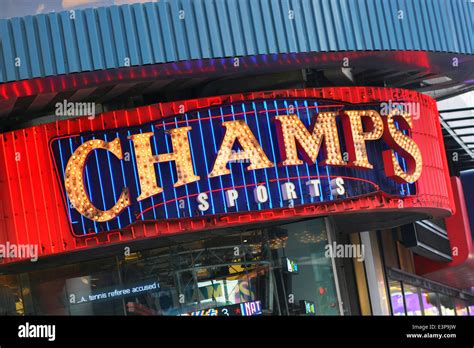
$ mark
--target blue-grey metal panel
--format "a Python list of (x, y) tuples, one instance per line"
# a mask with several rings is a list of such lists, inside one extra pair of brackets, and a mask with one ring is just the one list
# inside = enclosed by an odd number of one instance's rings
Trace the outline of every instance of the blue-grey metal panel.
[(289, 47), (288, 46), (288, 42), (286, 34), (287, 33), (283, 30), (284, 26), (284, 19), (282, 15), (282, 11), (279, 0), (271, 0), (271, 3), (268, 5), (271, 7), (272, 11), (269, 17), (273, 19), (274, 26), (275, 30), (274, 30), (277, 40), (278, 45), (277, 46), (277, 50), (270, 53), (283, 52), (288, 52)]
[(82, 11), (76, 11), (75, 15), (74, 24), (76, 36), (75, 38), (78, 46), (78, 49), (81, 54), (79, 55), (81, 70), (84, 71), (88, 71), (93, 70), (92, 61), (92, 56), (88, 37), (87, 35), (85, 17), (85, 13)]
[(60, 13), (60, 18), (64, 33), (65, 37), (72, 38), (65, 46), (67, 60), (69, 67), (68, 72), (76, 72), (80, 71), (78, 55), (76, 42), (75, 37), (73, 33), (73, 23), (70, 18), (71, 18), (71, 13), (67, 12)]
[(15, 44), (16, 57), (19, 57), (19, 59), (17, 67), (19, 74), (20, 79), (24, 79), (28, 78), (29, 74), (28, 70), (29, 64), (25, 64), (23, 57), (28, 57), (26, 43), (23, 37), (23, 33), (21, 25), (22, 18), (12, 18), (13, 39)]
[[(245, 55), (245, 46), (243, 37), (243, 33), (240, 16), (237, 14), (239, 10), (237, 2), (239, 0), (227, 0), (228, 10), (230, 14), (231, 28), (234, 44), (235, 56), (241, 56)], [(194, 3), (196, 7), (196, 3), (192, 2)], [(202, 57), (205, 58), (205, 56)]]
[(17, 80), (17, 71), (15, 65), (15, 57), (14, 46), (12, 40), (13, 40), (10, 29), (11, 23), (10, 21), (0, 21), (0, 34), (2, 38), (0, 44), (1, 44), (3, 60), (5, 64), (4, 69), (5, 67), (5, 77), (9, 80)]
[(55, 62), (56, 68), (56, 73), (60, 75), (61, 74), (65, 74), (68, 70), (67, 62), (63, 54), (64, 50), (64, 46), (68, 44), (68, 42), (61, 39), (64, 37), (62, 30), (60, 30), (58, 18), (58, 14), (54, 13), (47, 16), (49, 18), (51, 30), (51, 40), (54, 53)]
[[(289, 3), (290, 0), (284, 0), (281, 7), (282, 11), (280, 15), (282, 18), (284, 25), (283, 27), (286, 32), (286, 36), (289, 44), (289, 52), (298, 52), (298, 38), (297, 38), (294, 26), (295, 19), (290, 19), (295, 16), (293, 7)], [(293, 11), (293, 13), (290, 12)], [(258, 29), (260, 28), (255, 28)]]
[[(218, 14), (214, 6), (214, 1), (204, 1), (205, 17), (202, 19), (206, 21), (208, 26), (210, 35), (210, 43), (212, 51), (213, 57), (223, 57), (224, 54), (223, 49), (222, 34), (220, 30), (217, 18)], [(256, 40), (253, 37), (252, 40)]]
[(410, 50), (413, 49), (412, 37), (412, 33), (416, 27), (411, 27), (411, 23), (407, 23), (412, 16), (413, 18), (413, 12), (407, 11), (407, 7), (404, 0), (398, 0), (397, 7), (398, 11), (401, 11), (398, 17), (397, 15), (399, 28), (398, 28), (402, 33), (403, 38), (406, 50)]
[(185, 32), (188, 34), (187, 43), (189, 45), (190, 59), (198, 59), (202, 57), (199, 42), (199, 38), (197, 29), (196, 18), (194, 11), (193, 6), (192, 0), (184, 0), (182, 9), (185, 16), (186, 12), (188, 15), (188, 19), (183, 21), (186, 27)]
[(179, 60), (176, 53), (176, 41), (174, 37), (172, 25), (169, 16), (168, 9), (169, 5), (169, 1), (162, 1), (158, 3), (158, 9), (160, 21), (159, 22), (160, 26), (155, 30), (161, 31), (163, 39), (166, 55), (166, 61), (170, 62)]
[[(194, 2), (193, 0), (194, 12), (197, 25), (197, 35), (199, 39), (200, 48), (201, 52), (200, 53), (203, 59), (209, 58), (213, 56), (211, 46), (211, 40), (207, 24), (204, 13), (205, 13), (204, 7), (202, 1)], [(236, 4), (234, 0), (234, 13), (237, 12)], [(241, 42), (245, 42), (241, 35), (240, 38)], [(242, 55), (245, 55), (244, 51), (242, 51)], [(238, 16), (235, 14), (234, 18)]]
[(97, 12), (98, 12), (98, 16), (100, 29), (101, 39), (103, 43), (104, 55), (106, 68), (113, 68), (117, 66), (117, 64), (112, 44), (113, 44), (111, 32), (112, 28), (109, 21), (109, 15), (110, 11), (105, 8), (99, 8)]
[[(48, 23), (48, 17), (43, 14), (36, 16), (36, 18), (39, 36), (39, 45), (41, 49), (43, 61), (43, 66), (44, 76), (47, 76), (57, 74), (55, 68), (56, 66), (52, 47), (51, 42), (50, 31)], [(11, 64), (6, 64), (7, 68)]]
[[(0, 20), (0, 83), (11, 81), (69, 73), (197, 59), (233, 57), (247, 55), (301, 52), (392, 50), (418, 50), (474, 54), (474, 3), (469, 0), (162, 0), (157, 2), (78, 10), (71, 12), (43, 14), (21, 18)], [(15, 66), (15, 58), (20, 58), (21, 66)]]

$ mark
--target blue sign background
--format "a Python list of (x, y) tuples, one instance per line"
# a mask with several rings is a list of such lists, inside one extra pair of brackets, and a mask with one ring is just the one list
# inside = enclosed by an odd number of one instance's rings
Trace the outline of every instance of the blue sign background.
[[(346, 167), (321, 166), (322, 150), (315, 165), (305, 164), (298, 166), (276, 166), (272, 168), (249, 171), (245, 169), (250, 163), (228, 163), (232, 174), (208, 179), (225, 131), (222, 121), (243, 120), (247, 123), (270, 160), (276, 164), (281, 162), (277, 141), (274, 116), (289, 114), (291, 104), (295, 113), (308, 128), (317, 112), (338, 110), (342, 107), (346, 109), (369, 109), (375, 107), (350, 104), (325, 100), (291, 98), (248, 101), (197, 110), (143, 125), (122, 129), (88, 132), (67, 138), (54, 139), (51, 144), (60, 182), (64, 192), (64, 171), (70, 156), (83, 143), (91, 139), (101, 139), (107, 141), (120, 138), (124, 156), (128, 153), (129, 161), (117, 159), (113, 154), (103, 150), (95, 150), (88, 159), (85, 170), (85, 186), (93, 205), (102, 210), (108, 210), (114, 205), (124, 187), (129, 187), (132, 205), (126, 209), (114, 220), (98, 223), (84, 217), (74, 209), (66, 195), (65, 202), (73, 233), (79, 235), (109, 231), (123, 228), (139, 220), (151, 220), (181, 218), (269, 209), (331, 201), (337, 199), (331, 194), (330, 181), (333, 177), (342, 176), (345, 182), (346, 197), (354, 197), (377, 191), (376, 187), (389, 194), (403, 196), (415, 194), (415, 184), (399, 184), (385, 176), (381, 152), (390, 148), (381, 140), (367, 142), (368, 159), (374, 166), (373, 171)], [(159, 163), (154, 166), (158, 185), (164, 189), (162, 193), (138, 202), (140, 191), (137, 169), (132, 141), (127, 139), (130, 134), (154, 132), (151, 142), (153, 154), (172, 152), (170, 136), (164, 132), (175, 127), (192, 126), (189, 137), (195, 173), (201, 177), (201, 181), (175, 188), (176, 174), (174, 162)], [(298, 198), (292, 202), (282, 200), (281, 184), (289, 181), (295, 184)], [(258, 184), (265, 184), (269, 193), (269, 200), (262, 204), (256, 203), (253, 197), (253, 189)], [(201, 192), (208, 192), (210, 207), (205, 213), (197, 209), (196, 195)], [(236, 207), (227, 208), (224, 191), (235, 187), (239, 192)], [(310, 197), (306, 182), (310, 179), (320, 179), (320, 197)], [(342, 150), (346, 148), (341, 123), (337, 120)], [(401, 157), (400, 162), (405, 165)]]
[(471, 229), (471, 233), (474, 240), (474, 198), (473, 200), (474, 194), (474, 169), (470, 169), (460, 173), (460, 177), (464, 193), (466, 207), (469, 220), (470, 227)]

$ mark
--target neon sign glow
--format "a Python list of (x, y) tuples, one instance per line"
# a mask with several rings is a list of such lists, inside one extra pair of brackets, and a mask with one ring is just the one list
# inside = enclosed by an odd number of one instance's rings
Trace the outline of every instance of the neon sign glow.
[(91, 132), (52, 141), (52, 148), (59, 175), (64, 189), (74, 233), (78, 235), (122, 228), (136, 221), (189, 217), (288, 207), (354, 197), (379, 191), (392, 195), (404, 196), (416, 193), (415, 183), (422, 173), (422, 156), (419, 148), (410, 136), (412, 117), (407, 113), (397, 112), (381, 115), (377, 110), (377, 105), (362, 106), (313, 98), (286, 98), (242, 101), (191, 111), (155, 122), (128, 128)]

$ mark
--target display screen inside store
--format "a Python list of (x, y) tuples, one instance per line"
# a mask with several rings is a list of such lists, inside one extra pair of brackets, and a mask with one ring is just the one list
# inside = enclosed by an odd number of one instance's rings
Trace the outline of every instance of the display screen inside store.
[(315, 305), (314, 302), (310, 301), (309, 301), (304, 300), (300, 301), (300, 309), (302, 314), (309, 315), (315, 315), (316, 313)]
[(283, 258), (283, 260), (282, 264), (283, 264), (285, 268), (285, 272), (290, 273), (297, 274), (298, 272), (298, 266), (295, 262), (295, 261), (288, 258)]
[(238, 304), (202, 310), (191, 312), (192, 313), (182, 314), (185, 316), (189, 315), (190, 316), (247, 316), (262, 315), (262, 306), (260, 301), (253, 301), (251, 302), (246, 302)]
[[(78, 304), (90, 302), (94, 302), (103, 300), (107, 300), (137, 295), (148, 292), (158, 290), (160, 289), (160, 285), (155, 281), (144, 282), (146, 283), (135, 284), (118, 288), (114, 288), (104, 289), (100, 291), (96, 291), (92, 293), (74, 293), (72, 292), (68, 294), (70, 304)], [(82, 277), (80, 279), (83, 283), (86, 278)], [(70, 279), (69, 281), (70, 285), (75, 279)]]

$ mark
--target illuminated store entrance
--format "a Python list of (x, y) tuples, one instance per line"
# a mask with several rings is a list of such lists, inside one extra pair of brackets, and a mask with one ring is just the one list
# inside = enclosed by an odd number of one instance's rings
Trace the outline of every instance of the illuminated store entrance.
[[(327, 242), (324, 220), (319, 219), (246, 232), (214, 237), (161, 249), (156, 249), (140, 253), (136, 260), (123, 260), (121, 267), (124, 273), (124, 282), (135, 282), (147, 279), (148, 275), (155, 275), (160, 285), (160, 291), (155, 294), (155, 301), (147, 300), (153, 293), (134, 298), (126, 298), (128, 309), (132, 308), (132, 303), (149, 307), (158, 315), (252, 315), (260, 313), (274, 315), (317, 315), (338, 314), (338, 305), (331, 264), (331, 260), (324, 256), (324, 248)], [(143, 273), (142, 279), (132, 279), (126, 275), (133, 273), (137, 274), (139, 269)]]
[(302, 314), (315, 315), (338, 314), (338, 305), (333, 276), (331, 260), (323, 256), (327, 239), (323, 219), (283, 225), (275, 228), (263, 229), (204, 240), (175, 247), (174, 254), (170, 259), (174, 261), (176, 289), (170, 289), (181, 295), (181, 300), (164, 310), (171, 310), (169, 314), (188, 313), (195, 315), (225, 315), (240, 314), (245, 307), (236, 305), (250, 302), (258, 313), (260, 307), (263, 314), (280, 315), (298, 315)]
[(32, 292), (22, 302), (30, 305), (25, 308), (26, 313), (37, 314), (93, 315), (339, 315), (340, 311), (331, 258), (325, 257), (325, 246), (329, 243), (324, 219), (314, 219), (242, 232), (200, 232), (203, 238), (189, 242), (134, 252), (122, 257), (112, 257), (32, 272), (19, 276), (19, 284), (27, 279)]

